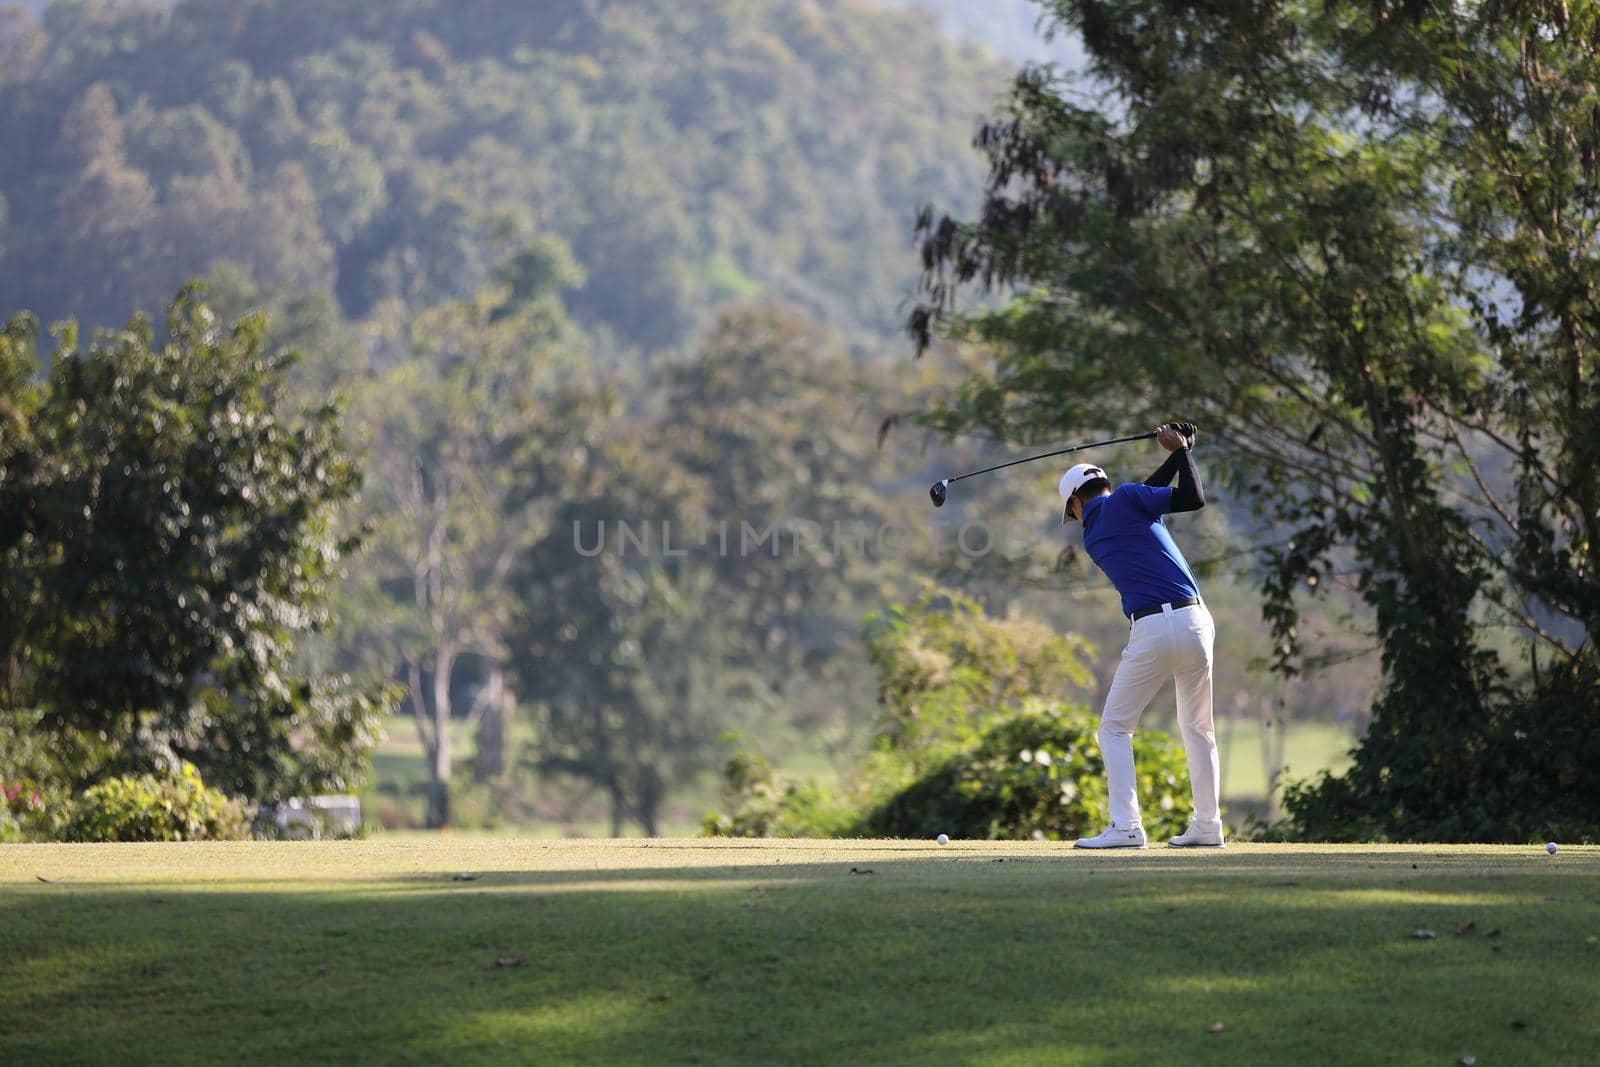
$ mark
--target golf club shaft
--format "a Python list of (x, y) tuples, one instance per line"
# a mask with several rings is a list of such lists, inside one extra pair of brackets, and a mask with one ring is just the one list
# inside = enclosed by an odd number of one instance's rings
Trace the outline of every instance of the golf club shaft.
[(1092, 448), (1157, 437), (1158, 431), (1153, 431), (1106, 440), (1076, 445), (1049, 452), (1018, 459), (952, 477), (946, 480), (951, 483), (970, 477), (1021, 464)]

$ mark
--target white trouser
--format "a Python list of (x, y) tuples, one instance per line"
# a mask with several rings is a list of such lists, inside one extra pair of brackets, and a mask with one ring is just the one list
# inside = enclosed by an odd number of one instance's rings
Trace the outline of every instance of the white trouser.
[(1141, 826), (1131, 737), (1145, 708), (1168, 678), (1175, 680), (1178, 723), (1184, 741), (1191, 779), (1195, 820), (1202, 826), (1220, 828), (1219, 797), (1219, 763), (1213, 721), (1212, 662), (1215, 629), (1210, 613), (1203, 604), (1163, 611), (1134, 621), (1106, 700), (1098, 737), (1107, 774), (1111, 821), (1120, 828)]

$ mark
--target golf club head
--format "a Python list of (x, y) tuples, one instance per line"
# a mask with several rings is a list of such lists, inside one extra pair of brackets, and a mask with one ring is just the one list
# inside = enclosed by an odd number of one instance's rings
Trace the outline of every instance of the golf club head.
[(929, 495), (934, 507), (938, 508), (944, 505), (947, 498), (947, 490), (949, 483), (948, 478), (935, 483), (930, 487)]

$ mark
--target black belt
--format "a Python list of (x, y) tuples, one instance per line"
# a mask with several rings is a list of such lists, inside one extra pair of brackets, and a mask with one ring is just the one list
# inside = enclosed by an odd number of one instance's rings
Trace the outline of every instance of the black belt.
[(1129, 622), (1136, 621), (1145, 617), (1162, 613), (1168, 606), (1174, 610), (1202, 604), (1201, 598), (1196, 596), (1149, 608), (1137, 610), (1131, 613)]

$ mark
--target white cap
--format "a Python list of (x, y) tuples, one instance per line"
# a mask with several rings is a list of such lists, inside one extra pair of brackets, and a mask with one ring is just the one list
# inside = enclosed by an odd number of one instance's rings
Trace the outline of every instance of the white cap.
[(1058, 490), (1063, 506), (1062, 523), (1068, 522), (1067, 504), (1074, 493), (1093, 480), (1107, 478), (1105, 472), (1097, 466), (1085, 463), (1073, 466), (1062, 476), (1058, 484)]

